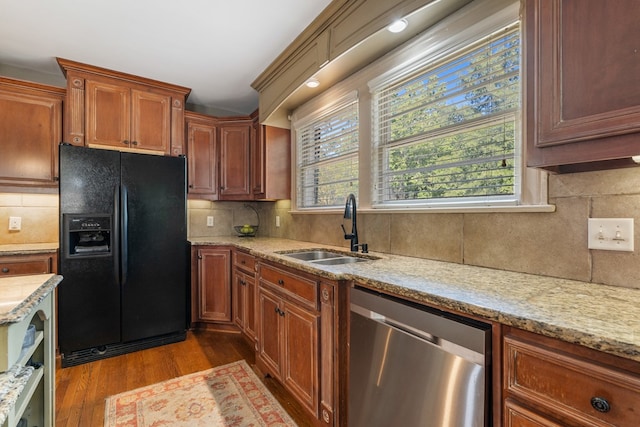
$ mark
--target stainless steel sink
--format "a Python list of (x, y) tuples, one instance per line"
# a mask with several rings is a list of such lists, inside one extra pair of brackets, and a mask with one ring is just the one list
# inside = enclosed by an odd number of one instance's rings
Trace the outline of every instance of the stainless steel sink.
[(314, 264), (329, 265), (337, 265), (354, 263), (368, 261), (372, 259), (349, 256), (347, 257), (341, 257), (325, 259), (320, 260), (312, 261)]
[(369, 257), (351, 255), (350, 253), (342, 252), (337, 252), (319, 249), (302, 250), (294, 252), (280, 252), (280, 254), (311, 263), (322, 265), (335, 265), (348, 264), (373, 260), (378, 258), (377, 257), (367, 256)]
[(338, 253), (322, 250), (306, 250), (304, 251), (288, 253), (283, 254), (300, 260), (310, 261), (321, 260), (331, 258), (336, 258), (344, 255)]

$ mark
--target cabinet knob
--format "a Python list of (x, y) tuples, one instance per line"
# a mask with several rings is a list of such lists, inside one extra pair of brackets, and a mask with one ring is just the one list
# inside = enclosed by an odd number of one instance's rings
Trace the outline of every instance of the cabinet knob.
[(131, 142), (132, 145), (138, 145), (138, 142), (134, 140), (134, 141)]
[(599, 412), (604, 413), (608, 412), (612, 409), (609, 403), (605, 398), (599, 397), (594, 397), (592, 398), (591, 399), (591, 406), (596, 410)]
[(284, 280), (282, 279), (278, 279), (278, 282), (276, 282), (280, 285), (284, 285)]
[(129, 145), (129, 141), (128, 140), (124, 140), (123, 143), (125, 145)]
[(3, 267), (2, 270), (3, 273), (9, 273), (10, 269), (7, 267)]

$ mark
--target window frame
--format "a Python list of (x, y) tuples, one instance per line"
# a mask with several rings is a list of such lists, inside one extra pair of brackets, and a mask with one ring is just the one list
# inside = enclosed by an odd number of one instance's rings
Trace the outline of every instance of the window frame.
[[(520, 191), (517, 202), (443, 203), (416, 203), (381, 206), (374, 204), (374, 182), (375, 154), (372, 145), (374, 120), (371, 116), (372, 100), (371, 89), (396, 76), (414, 73), (423, 65), (424, 61), (437, 59), (451, 54), (461, 46), (478, 40), (478, 33), (489, 34), (499, 30), (520, 17), (520, 3), (516, 0), (477, 0), (464, 7), (415, 37), (294, 110), (291, 115), (292, 123), (301, 118), (322, 110), (347, 94), (355, 91), (358, 95), (359, 111), (359, 180), (358, 209), (360, 213), (418, 212), (553, 212), (555, 207), (547, 203), (548, 171), (526, 167), (524, 104), (526, 100), (524, 94), (526, 82), (524, 72), (525, 64), (521, 61), (521, 107), (517, 118), (521, 129), (516, 146), (521, 173), (518, 184)], [(296, 160), (297, 143), (292, 143), (292, 155), (292, 213), (316, 213), (339, 212), (339, 209), (311, 209), (297, 207), (297, 179)], [(434, 40), (434, 36), (444, 32), (448, 35), (446, 40)], [(292, 125), (292, 141), (297, 141), (294, 126)], [(521, 35), (523, 30), (521, 22)]]

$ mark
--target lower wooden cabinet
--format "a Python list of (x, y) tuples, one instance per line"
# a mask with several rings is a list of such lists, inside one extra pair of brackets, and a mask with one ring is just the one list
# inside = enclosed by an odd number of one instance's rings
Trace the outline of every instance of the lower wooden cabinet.
[(40, 253), (16, 255), (0, 255), (0, 277), (6, 277), (24, 275), (56, 273), (57, 269), (57, 255), (54, 251), (53, 253)]
[(231, 282), (231, 249), (216, 247), (197, 246), (192, 248), (192, 313), (191, 318), (192, 322), (217, 323), (232, 323)]
[(286, 284), (299, 282), (316, 289), (317, 283), (304, 278), (294, 276), (284, 271), (265, 265), (264, 270), (277, 275), (276, 283), (271, 283), (261, 275), (258, 293), (258, 309), (260, 326), (258, 344), (258, 359), (270, 374), (281, 381), (316, 418), (318, 417), (318, 383), (319, 313), (317, 309), (304, 307), (294, 301), (299, 295), (294, 291), (290, 292), (285, 289)]
[(233, 254), (233, 278), (232, 301), (234, 322), (247, 338), (251, 342), (256, 343), (256, 300), (257, 296), (255, 270), (255, 258), (249, 254), (236, 250)]
[(506, 426), (630, 426), (639, 426), (640, 414), (640, 375), (637, 365), (628, 360), (619, 358), (590, 349), (515, 329), (509, 329), (503, 339), (504, 422)]
[[(326, 280), (308, 273), (265, 262), (259, 262), (258, 271), (257, 328), (257, 353), (256, 362), (259, 369), (279, 380), (316, 420), (316, 424), (324, 426), (346, 425), (346, 385), (344, 379), (346, 375), (346, 309), (345, 297), (348, 289), (346, 284)], [(336, 292), (341, 288), (344, 292)]]

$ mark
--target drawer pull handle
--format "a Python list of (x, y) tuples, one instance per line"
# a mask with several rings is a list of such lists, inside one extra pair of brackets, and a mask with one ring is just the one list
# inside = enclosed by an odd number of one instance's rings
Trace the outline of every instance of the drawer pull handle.
[(7, 273), (11, 270), (9, 268), (5, 267), (3, 267), (2, 270), (3, 273)]
[(599, 397), (593, 397), (591, 400), (591, 406), (596, 410), (599, 412), (604, 413), (608, 412), (612, 409), (609, 403), (606, 399)]

